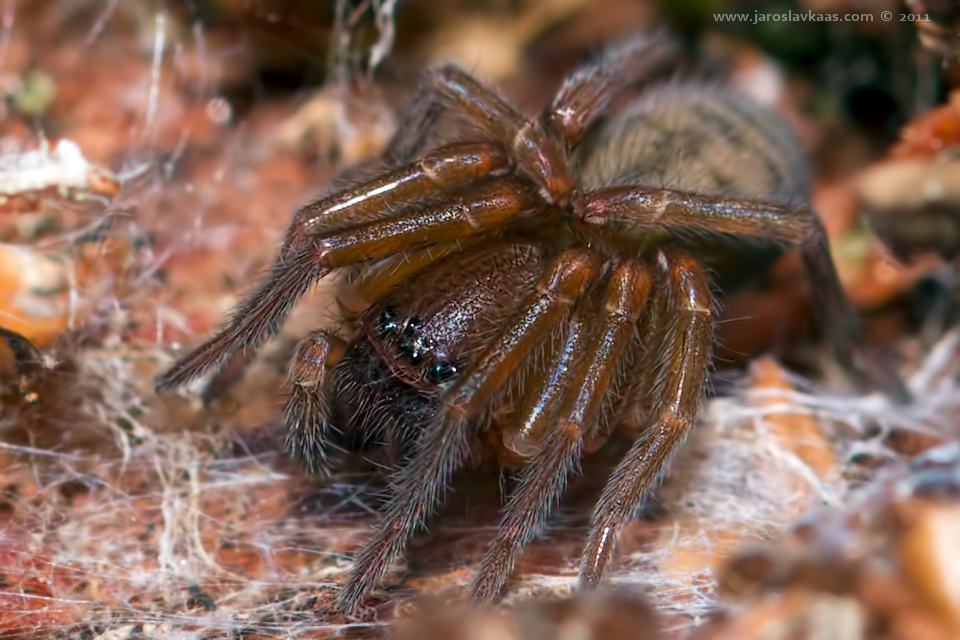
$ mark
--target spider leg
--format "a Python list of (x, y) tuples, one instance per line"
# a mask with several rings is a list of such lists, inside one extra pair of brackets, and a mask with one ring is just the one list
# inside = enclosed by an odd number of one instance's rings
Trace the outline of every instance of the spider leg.
[(545, 113), (543, 118), (548, 128), (557, 134), (568, 148), (572, 148), (581, 141), (591, 125), (606, 112), (611, 103), (626, 89), (651, 77), (676, 61), (680, 53), (679, 43), (664, 32), (658, 32), (628, 39), (618, 45), (608, 49), (592, 62), (573, 72), (566, 80)]
[(525, 185), (511, 178), (495, 178), (468, 187), (451, 200), (421, 209), (417, 208), (392, 218), (355, 227), (316, 239), (313, 244), (316, 260), (329, 270), (367, 261), (378, 260), (410, 249), (477, 235), (502, 225), (516, 216), (535, 209), (538, 203), (533, 195)]
[[(402, 163), (389, 152), (384, 154), (377, 160), (372, 159), (362, 163), (348, 167), (339, 173), (327, 186), (327, 193), (340, 192), (348, 190), (355, 194), (358, 185), (370, 183), (370, 173), (378, 168), (380, 174), (387, 170), (396, 170)], [(218, 373), (212, 377), (200, 394), (205, 404), (220, 396), (242, 376), (255, 354), (253, 349), (231, 355), (223, 365)], [(317, 210), (317, 203), (330, 203), (330, 196), (324, 196), (315, 202), (300, 209), (297, 214), (303, 215), (309, 220), (310, 216), (323, 215), (322, 204), (318, 215)], [(293, 244), (303, 239), (287, 238), (287, 244)], [(497, 168), (495, 161), (493, 175), (503, 172)], [(335, 220), (330, 220), (331, 230), (336, 227)], [(304, 231), (295, 225), (293, 232)], [(398, 173), (401, 177), (407, 174), (402, 171)], [(394, 197), (404, 194), (392, 193)], [(333, 211), (337, 210), (334, 204)], [(470, 147), (465, 148), (470, 152)]]
[(438, 244), (414, 251), (399, 253), (369, 266), (365, 265), (340, 282), (337, 297), (345, 316), (349, 318), (356, 317), (374, 303), (400, 284), (404, 283), (414, 275), (450, 256), (489, 239), (482, 235), (478, 235)]
[(802, 259), (810, 281), (815, 311), (821, 326), (834, 346), (834, 353), (841, 365), (848, 371), (866, 378), (867, 382), (882, 390), (898, 403), (910, 403), (911, 393), (904, 382), (888, 361), (881, 358), (879, 354), (864, 345), (860, 324), (839, 280), (831, 255), (825, 230), (820, 227), (819, 233), (801, 245)]
[(666, 342), (662, 345), (660, 371), (664, 378), (656, 387), (659, 391), (655, 420), (631, 449), (609, 479), (593, 515), (590, 535), (582, 557), (580, 572), (580, 584), (583, 589), (596, 585), (612, 555), (617, 533), (665, 467), (676, 448), (685, 438), (697, 415), (707, 374), (713, 328), (713, 313), (708, 279), (700, 265), (688, 253), (678, 250), (669, 250), (661, 253), (659, 263), (675, 310)]
[(577, 212), (587, 224), (604, 224), (612, 221), (629, 223), (640, 226), (656, 226), (672, 229), (686, 228), (710, 232), (755, 236), (792, 243), (810, 242), (824, 232), (816, 215), (806, 206), (796, 206), (763, 200), (709, 195), (691, 192), (636, 186), (602, 188), (584, 194)]
[(354, 226), (393, 216), (398, 208), (435, 194), (449, 195), (459, 188), (478, 179), (506, 174), (510, 168), (510, 161), (501, 147), (495, 144), (482, 142), (466, 142), (444, 146), (409, 164), (397, 168), (368, 181), (326, 196), (302, 207), (297, 211), (284, 241), (284, 252), (298, 247), (306, 240), (331, 234)]
[(533, 208), (534, 198), (525, 187), (510, 178), (495, 178), (472, 185), (452, 200), (442, 201), (412, 212), (408, 208), (389, 218), (351, 227), (312, 239), (278, 256), (266, 280), (239, 305), (218, 334), (179, 360), (168, 370), (155, 379), (157, 393), (183, 384), (222, 363), (238, 350), (258, 346), (278, 332), (279, 326), (295, 302), (321, 278), (334, 269), (355, 263), (382, 258), (418, 246), (472, 236), (499, 225), (519, 213)]
[(415, 455), (394, 477), (393, 498), (378, 529), (360, 551), (338, 598), (338, 608), (344, 612), (352, 612), (381, 579), (394, 559), (401, 554), (408, 538), (422, 526), (426, 517), (443, 498), (448, 479), (461, 464), (469, 449), (470, 423), (523, 362), (532, 349), (565, 317), (578, 298), (595, 279), (600, 267), (594, 253), (569, 249), (555, 258), (538, 282), (534, 293), (519, 312), (488, 346), (466, 373), (448, 391), (443, 398), (444, 408), (435, 420), (425, 428)]
[(328, 433), (334, 428), (330, 423), (330, 409), (326, 399), (333, 371), (344, 355), (348, 344), (328, 331), (314, 331), (299, 343), (291, 361), (288, 382), (291, 388), (285, 407), (283, 415), (287, 430), (286, 447), (290, 456), (301, 464), (309, 473), (326, 475), (329, 471)]
[[(426, 132), (445, 110), (454, 112), (513, 152), (519, 169), (536, 182), (550, 201), (559, 205), (564, 205), (575, 183), (567, 168), (561, 148), (547, 132), (540, 121), (531, 121), (505, 98), (500, 91), (479, 81), (456, 65), (445, 65), (427, 73), (409, 107), (405, 110), (401, 128), (411, 132)], [(398, 137), (388, 150), (398, 157), (408, 157), (424, 144), (424, 135), (411, 134)]]
[[(603, 301), (603, 314), (592, 330), (583, 326), (582, 319), (572, 321), (567, 339), (551, 367), (567, 369), (567, 375), (548, 375), (562, 379), (560, 385), (546, 385), (536, 404), (546, 406), (538, 414), (539, 420), (551, 420), (551, 406), (562, 398), (558, 417), (520, 477), (520, 481), (505, 510), (496, 536), (483, 560), (471, 587), (471, 598), (478, 603), (487, 603), (499, 593), (525, 547), (536, 534), (565, 487), (568, 475), (580, 462), (584, 438), (589, 439), (597, 427), (608, 390), (616, 374), (621, 355), (635, 337), (637, 322), (650, 291), (652, 280), (650, 270), (641, 263), (624, 260), (612, 273)], [(573, 372), (568, 369), (569, 354), (577, 353)], [(583, 333), (588, 333), (588, 339), (584, 340)]]
[(550, 349), (544, 349), (545, 362), (539, 368), (534, 358), (534, 367), (525, 383), (521, 398), (516, 403), (515, 418), (510, 418), (500, 434), (504, 446), (521, 460), (531, 459), (541, 448), (543, 440), (548, 431), (558, 403), (569, 390), (571, 377), (575, 363), (584, 349), (589, 337), (589, 331), (584, 317), (587, 306), (585, 301), (578, 305), (568, 322), (551, 339)]
[(911, 394), (890, 364), (879, 358), (866, 347), (858, 320), (842, 287), (830, 254), (827, 234), (816, 214), (806, 205), (799, 206), (742, 198), (736, 198), (643, 187), (610, 187), (586, 193), (577, 205), (577, 212), (587, 224), (601, 224), (612, 221), (625, 222), (642, 226), (657, 226), (673, 230), (685, 229), (759, 237), (798, 245), (810, 280), (814, 308), (840, 362), (852, 373), (863, 376), (898, 402), (908, 402)]
[(401, 162), (411, 160), (423, 151), (432, 130), (441, 116), (448, 108), (434, 85), (435, 70), (430, 70), (424, 73), (412, 97), (403, 108), (398, 116), (396, 132), (386, 146), (384, 156)]

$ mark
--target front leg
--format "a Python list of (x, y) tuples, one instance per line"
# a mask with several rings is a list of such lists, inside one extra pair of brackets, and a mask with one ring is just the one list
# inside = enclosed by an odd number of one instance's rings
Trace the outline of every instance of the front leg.
[(544, 120), (568, 148), (573, 148), (580, 142), (593, 124), (608, 111), (609, 106), (628, 88), (655, 77), (657, 73), (673, 65), (680, 56), (681, 49), (678, 41), (663, 32), (631, 38), (606, 50), (598, 58), (574, 71), (566, 80), (544, 115)]
[(301, 464), (308, 473), (327, 475), (330, 471), (330, 435), (335, 430), (331, 423), (330, 406), (327, 398), (333, 373), (346, 351), (348, 344), (328, 331), (314, 331), (299, 343), (290, 364), (288, 379), (290, 390), (283, 414), (286, 431), (286, 447), (290, 456)]
[(546, 198), (554, 204), (564, 205), (575, 186), (567, 167), (562, 149), (540, 120), (532, 121), (511, 104), (500, 91), (483, 83), (455, 65), (446, 65), (427, 73), (417, 93), (403, 114), (398, 134), (388, 146), (388, 153), (399, 159), (411, 157), (424, 147), (428, 133), (443, 112), (450, 112), (476, 127), (513, 154), (518, 168), (538, 185)]
[[(279, 253), (262, 283), (236, 307), (218, 334), (183, 357), (154, 381), (158, 393), (183, 385), (208, 371), (218, 369), (239, 351), (256, 348), (275, 335), (292, 307), (321, 279), (333, 269), (352, 263), (384, 257), (416, 246), (414, 236), (425, 244), (473, 235), (494, 218), (498, 207), (509, 209), (515, 205), (527, 207), (529, 200), (521, 191), (503, 181), (489, 180), (457, 199), (439, 204), (424, 202), (429, 196), (453, 193), (489, 174), (499, 175), (507, 170), (508, 162), (498, 145), (482, 143), (461, 143), (441, 148), (416, 163), (402, 167), (382, 177), (320, 200), (299, 210)], [(410, 206), (418, 202), (425, 203), (421, 214), (409, 214)], [(475, 202), (463, 202), (471, 197), (480, 198)]]
[(684, 251), (670, 250), (660, 254), (659, 262), (664, 290), (658, 292), (657, 306), (669, 304), (669, 329), (664, 332), (665, 343), (646, 345), (647, 352), (657, 355), (656, 364), (648, 374), (662, 381), (655, 386), (653, 419), (608, 480), (592, 517), (589, 537), (582, 556), (580, 570), (580, 588), (594, 588), (602, 577), (612, 556), (618, 533), (666, 468), (671, 458), (686, 437), (696, 418), (706, 382), (714, 330), (713, 308), (707, 276), (696, 260)]
[(810, 282), (815, 312), (841, 363), (858, 377), (863, 376), (897, 402), (909, 402), (910, 394), (904, 383), (887, 362), (872, 354), (865, 344), (859, 322), (841, 285), (829, 251), (827, 235), (820, 220), (808, 205), (781, 204), (764, 200), (707, 195), (689, 192), (641, 187), (611, 187), (587, 193), (575, 205), (577, 216), (586, 223), (599, 225), (611, 222), (623, 222), (640, 226), (653, 226), (675, 231), (688, 230), (756, 237), (788, 243), (799, 247)]
[[(594, 440), (603, 423), (603, 408), (608, 399), (608, 392), (614, 385), (622, 355), (636, 338), (636, 326), (651, 289), (652, 271), (644, 264), (627, 259), (614, 269), (599, 307), (575, 310), (563, 344), (539, 379), (530, 380), (537, 395), (521, 416), (520, 423), (533, 426), (517, 435), (535, 452), (520, 476), (520, 481), (503, 512), (500, 527), (484, 558), (471, 586), (471, 599), (478, 604), (486, 604), (499, 593), (524, 550), (553, 510), (567, 483), (568, 476), (579, 465), (584, 444)], [(532, 442), (543, 428), (547, 434), (538, 442)]]
[(449, 478), (461, 465), (467, 455), (473, 420), (489, 403), (544, 338), (552, 334), (553, 329), (566, 318), (576, 302), (597, 277), (600, 267), (597, 257), (585, 251), (569, 250), (558, 255), (540, 278), (533, 293), (466, 372), (442, 397), (443, 408), (434, 420), (425, 426), (418, 441), (416, 454), (396, 473), (392, 482), (393, 498), (388, 504), (384, 520), (359, 552), (338, 597), (337, 608), (344, 613), (353, 613), (382, 578), (391, 564), (402, 552), (409, 537), (423, 526), (428, 515), (443, 499)]

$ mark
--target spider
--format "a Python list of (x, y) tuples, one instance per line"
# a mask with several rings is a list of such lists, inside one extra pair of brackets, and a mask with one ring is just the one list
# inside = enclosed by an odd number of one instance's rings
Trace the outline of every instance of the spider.
[[(864, 357), (857, 321), (837, 279), (823, 227), (807, 203), (808, 174), (799, 145), (777, 116), (720, 84), (653, 80), (679, 58), (681, 46), (666, 34), (648, 34), (621, 42), (569, 76), (542, 115), (529, 119), (498, 92), (452, 64), (430, 71), (400, 119), (399, 132), (388, 146), (384, 173), (335, 190), (298, 210), (268, 276), (232, 313), (218, 334), (180, 359), (155, 381), (158, 392), (177, 387), (275, 336), (290, 307), (318, 280), (334, 272), (345, 273), (337, 301), (354, 328), (346, 341), (329, 331), (314, 331), (300, 343), (291, 362), (285, 414), (288, 451), (311, 472), (329, 473), (341, 448), (379, 446), (391, 452), (395, 470), (383, 519), (358, 554), (337, 599), (340, 611), (354, 613), (444, 498), (449, 478), (477, 451), (494, 452), (503, 465), (520, 469), (497, 532), (470, 588), (473, 600), (486, 603), (498, 595), (525, 546), (533, 539), (583, 457), (597, 449), (615, 428), (631, 429), (636, 441), (611, 476), (596, 506), (579, 570), (583, 588), (598, 584), (612, 557), (617, 533), (639, 505), (693, 425), (707, 381), (715, 320), (715, 297), (746, 283), (790, 245), (799, 246), (813, 284), (813, 297), (833, 343)], [(433, 147), (427, 142), (443, 116), (452, 114), (469, 125), (469, 132)], [(877, 363), (865, 368), (877, 383), (901, 395), (900, 379)], [(647, 85), (618, 109), (610, 108), (629, 88)]]

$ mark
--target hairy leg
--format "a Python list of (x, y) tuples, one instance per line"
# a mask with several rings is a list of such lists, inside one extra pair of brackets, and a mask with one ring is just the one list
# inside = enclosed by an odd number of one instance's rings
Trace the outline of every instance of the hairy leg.
[(308, 473), (328, 475), (330, 471), (329, 433), (334, 428), (330, 423), (330, 408), (326, 398), (334, 369), (341, 360), (348, 344), (328, 331), (314, 331), (300, 342), (291, 361), (288, 382), (290, 389), (283, 416), (287, 431), (286, 448), (290, 456), (298, 461)]
[(621, 93), (632, 85), (638, 84), (672, 65), (681, 53), (678, 41), (662, 32), (631, 38), (604, 51), (597, 59), (575, 71), (567, 78), (543, 117), (546, 124), (569, 149), (581, 141), (591, 125), (606, 113), (610, 105)]
[(708, 280), (700, 265), (687, 253), (677, 250), (669, 250), (661, 253), (660, 263), (674, 308), (675, 316), (661, 348), (661, 370), (664, 375), (655, 407), (655, 418), (613, 473), (604, 490), (593, 515), (589, 538), (583, 554), (580, 570), (580, 585), (584, 588), (596, 586), (612, 556), (617, 533), (664, 469), (672, 455), (685, 438), (697, 415), (706, 379), (713, 336), (713, 313)]
[(796, 244), (804, 243), (822, 231), (818, 218), (806, 205), (796, 206), (763, 200), (720, 196), (640, 186), (602, 188), (585, 193), (578, 204), (577, 213), (585, 223), (600, 225), (610, 222), (625, 222), (640, 226), (656, 226), (668, 229), (694, 229), (708, 232), (754, 236)]
[(407, 210), (392, 218), (356, 227), (319, 238), (313, 243), (318, 261), (327, 269), (335, 269), (362, 262), (377, 260), (406, 251), (441, 242), (446, 243), (475, 236), (505, 224), (519, 215), (534, 210), (538, 203), (525, 185), (511, 178), (498, 178), (477, 183), (465, 189), (450, 200), (428, 207)]
[[(637, 322), (650, 291), (652, 279), (649, 269), (640, 262), (624, 261), (611, 274), (599, 318), (585, 340), (579, 335), (583, 330), (581, 321), (573, 321), (567, 342), (576, 341), (568, 348), (566, 344), (554, 366), (564, 365), (562, 354), (566, 351), (577, 352), (573, 370), (563, 381), (563, 386), (546, 387), (545, 391), (554, 393), (542, 399), (547, 405), (563, 398), (556, 419), (528, 465), (521, 474), (520, 481), (505, 510), (497, 535), (485, 557), (471, 587), (471, 598), (479, 603), (489, 602), (499, 593), (525, 547), (537, 533), (565, 487), (568, 475), (579, 464), (584, 441), (594, 433), (622, 354), (636, 337)], [(548, 406), (545, 420), (551, 418)]]
[(418, 160), (395, 169), (370, 180), (336, 192), (302, 207), (297, 211), (285, 239), (282, 251), (290, 251), (301, 245), (306, 240), (321, 237), (359, 225), (390, 218), (402, 207), (437, 195), (448, 196), (460, 188), (479, 179), (505, 175), (510, 170), (510, 162), (504, 151), (496, 144), (481, 142), (466, 142), (444, 146)]
[[(455, 65), (445, 65), (427, 73), (410, 105), (405, 112), (401, 127), (413, 132), (427, 132), (444, 111), (448, 111), (477, 127), (513, 153), (518, 168), (536, 182), (549, 200), (563, 206), (575, 185), (568, 169), (561, 149), (539, 120), (532, 121), (511, 104), (498, 90), (483, 83)], [(393, 155), (407, 158), (424, 144), (424, 136), (412, 133), (399, 139), (389, 147)]]
[(286, 254), (281, 253), (267, 278), (236, 309), (218, 334), (179, 360), (167, 371), (156, 378), (155, 383), (158, 392), (181, 385), (211, 369), (217, 368), (235, 352), (250, 347), (255, 348), (274, 335), (291, 308), (317, 281), (332, 270), (351, 264), (384, 258), (390, 255), (438, 242), (446, 242), (479, 234), (533, 208), (534, 199), (524, 186), (509, 178), (496, 178), (472, 185), (454, 198), (419, 210), (404, 209), (394, 217), (353, 227), (312, 239)]
[(602, 224), (612, 221), (626, 222), (640, 226), (657, 226), (673, 230), (687, 229), (718, 233), (760, 237), (799, 246), (810, 281), (813, 301), (822, 326), (841, 362), (856, 376), (865, 377), (895, 400), (905, 403), (911, 397), (904, 383), (888, 363), (871, 354), (864, 342), (859, 322), (840, 283), (829, 250), (827, 235), (818, 217), (807, 205), (796, 206), (759, 200), (735, 198), (643, 187), (610, 187), (586, 193), (577, 205), (577, 213), (586, 224)]
[(344, 316), (349, 319), (356, 318), (372, 304), (415, 275), (450, 256), (490, 239), (480, 235), (447, 242), (441, 243), (418, 250), (400, 253), (373, 264), (360, 267), (338, 283), (337, 299)]
[(501, 430), (500, 438), (509, 456), (515, 457), (521, 462), (528, 462), (542, 446), (542, 442), (554, 420), (556, 409), (565, 394), (569, 393), (571, 376), (577, 359), (581, 357), (589, 338), (589, 329), (585, 318), (590, 310), (584, 300), (571, 316), (570, 321), (549, 339), (552, 344), (546, 344), (552, 348), (544, 350), (543, 364), (538, 366), (538, 358), (532, 357), (524, 379), (523, 393), (514, 405), (512, 415)]
[[(489, 145), (468, 143), (448, 146), (405, 168), (388, 152), (379, 160), (347, 168), (336, 177), (328, 187), (326, 195), (299, 209), (287, 234), (281, 253), (291, 251), (311, 235), (321, 235), (390, 216), (406, 202), (431, 194), (448, 194), (470, 180), (504, 174), (508, 163), (501, 149)], [(201, 392), (205, 403), (222, 394), (240, 378), (255, 355), (253, 349), (233, 353)], [(381, 169), (375, 178), (369, 176), (374, 168)]]
[(530, 352), (567, 314), (576, 301), (597, 276), (599, 265), (596, 256), (585, 251), (569, 250), (557, 256), (537, 283), (535, 292), (521, 310), (487, 347), (478, 359), (443, 397), (444, 409), (435, 421), (427, 426), (420, 440), (417, 453), (396, 475), (393, 485), (394, 496), (378, 529), (360, 551), (338, 598), (338, 608), (345, 612), (353, 612), (384, 575), (390, 565), (402, 552), (408, 538), (422, 526), (426, 517), (442, 499), (450, 476), (461, 464), (468, 451), (471, 419), (478, 415), (524, 361)]

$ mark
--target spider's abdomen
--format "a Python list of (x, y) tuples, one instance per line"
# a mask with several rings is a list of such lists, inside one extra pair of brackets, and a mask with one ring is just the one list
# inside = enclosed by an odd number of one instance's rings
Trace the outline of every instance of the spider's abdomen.
[[(720, 196), (730, 196), (800, 205), (807, 202), (810, 183), (809, 171), (802, 147), (786, 123), (776, 112), (753, 101), (750, 97), (717, 83), (668, 83), (645, 91), (591, 135), (578, 156), (578, 174), (581, 188), (593, 189), (611, 186), (639, 185)], [(621, 225), (618, 232), (635, 240), (640, 250), (668, 244), (685, 247), (709, 270), (717, 287), (729, 294), (764, 272), (782, 254), (784, 247), (772, 241), (755, 238), (740, 238), (738, 242), (718, 234), (690, 233), (668, 234), (664, 229), (637, 228)]]
[(785, 121), (773, 111), (721, 84), (671, 83), (649, 89), (616, 114), (593, 135), (579, 158), (579, 179), (583, 188), (637, 184), (710, 194), (735, 195), (764, 199), (795, 201), (806, 199), (809, 186), (809, 172), (802, 148)]

